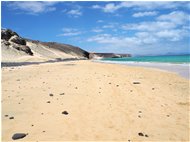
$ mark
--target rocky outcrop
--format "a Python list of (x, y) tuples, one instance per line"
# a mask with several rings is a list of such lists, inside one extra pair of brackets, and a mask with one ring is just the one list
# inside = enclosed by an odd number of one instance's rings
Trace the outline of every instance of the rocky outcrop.
[(89, 59), (93, 59), (104, 58), (120, 58), (127, 57), (131, 57), (131, 54), (124, 54), (110, 53), (90, 53), (89, 55)]
[(16, 49), (16, 50), (24, 52), (29, 55), (33, 55), (33, 53), (29, 47), (27, 46), (26, 45), (26, 41), (15, 32), (11, 31), (13, 30), (7, 29), (2, 29), (1, 32), (1, 44), (5, 44), (3, 45), (5, 46)]
[(29, 61), (34, 62), (55, 61), (62, 61), (68, 59), (91, 59), (110, 58), (114, 58), (131, 57), (131, 55), (130, 54), (126, 54), (106, 53), (90, 53), (78, 47), (66, 44), (53, 42), (43, 42), (36, 40), (27, 39), (20, 36), (15, 32), (9, 29), (2, 29), (1, 32), (1, 40), (2, 50), (1, 48), (2, 54), (2, 61), (11, 62), (19, 61), (20, 62)]
[(26, 41), (22, 38), (15, 35), (13, 36), (9, 39), (10, 41), (20, 45), (26, 45)]
[(1, 29), (1, 39), (3, 39), (7, 41), (13, 36), (19, 36), (17, 33), (12, 31), (13, 30), (7, 29)]

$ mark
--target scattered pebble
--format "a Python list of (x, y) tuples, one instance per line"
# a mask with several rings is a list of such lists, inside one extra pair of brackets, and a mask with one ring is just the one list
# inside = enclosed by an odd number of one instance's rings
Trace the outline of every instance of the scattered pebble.
[(142, 118), (140, 117), (142, 116), (138, 115), (139, 118)]
[(152, 88), (152, 90), (155, 90), (155, 88)]
[(78, 89), (78, 87), (75, 87), (75, 89)]
[(61, 93), (60, 95), (65, 95), (65, 93)]
[(70, 114), (66, 111), (63, 111), (62, 114), (66, 115)]
[(118, 87), (119, 87), (119, 85), (115, 85)]
[(142, 111), (139, 111), (139, 113), (142, 113)]
[(133, 82), (133, 84), (140, 84), (140, 82)]
[(50, 95), (49, 93), (49, 96), (53, 96), (52, 92)]
[(170, 117), (170, 115), (167, 115), (167, 117)]
[(15, 133), (12, 137), (13, 140), (21, 139), (25, 137), (27, 137), (25, 136), (29, 134), (21, 133)]
[(141, 132), (137, 134), (140, 136), (150, 137), (146, 134), (144, 134)]
[(32, 124), (31, 126), (33, 127), (35, 125)]
[(140, 136), (144, 136), (144, 134), (140, 132), (140, 133), (137, 134)]
[(109, 84), (111, 84), (110, 82)]
[(9, 119), (14, 119), (14, 117), (9, 117)]
[(43, 131), (43, 133), (45, 132), (47, 131)]
[(8, 117), (8, 115), (3, 115), (6, 117)]
[(130, 92), (133, 92), (133, 90), (130, 90)]
[(50, 103), (50, 101), (47, 101), (47, 103)]
[(41, 113), (42, 116), (44, 113)]

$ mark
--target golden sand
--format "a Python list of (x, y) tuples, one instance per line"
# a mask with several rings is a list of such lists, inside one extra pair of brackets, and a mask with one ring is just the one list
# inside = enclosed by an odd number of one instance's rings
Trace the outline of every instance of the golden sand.
[[(2, 141), (10, 141), (13, 134), (18, 133), (29, 133), (22, 141), (76, 141), (88, 141), (92, 140), (97, 141), (101, 140), (118, 141), (180, 141), (188, 141), (189, 135), (189, 80), (182, 78), (175, 74), (162, 71), (137, 67), (130, 67), (122, 65), (105, 64), (88, 61), (74, 61), (70, 62), (51, 63), (18, 67), (10, 67), (2, 68)], [(62, 114), (63, 111), (67, 111), (68, 115)], [(14, 117), (14, 119), (9, 119), (9, 117)], [(140, 136), (140, 132), (145, 136)], [(51, 92), (54, 96), (50, 96)]]

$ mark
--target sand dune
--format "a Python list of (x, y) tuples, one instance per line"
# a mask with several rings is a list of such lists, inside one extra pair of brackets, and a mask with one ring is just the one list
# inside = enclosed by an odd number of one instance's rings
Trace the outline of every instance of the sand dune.
[[(12, 141), (11, 137), (16, 133), (29, 133), (22, 141), (65, 141), (63, 140), (74, 141), (106, 140), (113, 141), (189, 141), (189, 92), (189, 81), (175, 74), (137, 67), (131, 67), (119, 65), (95, 63), (88, 61), (75, 61), (70, 62), (65, 62), (50, 64), (32, 65), (12, 68), (10, 67), (2, 68), (2, 141)], [(14, 116), (14, 120), (9, 118)], [(68, 115), (63, 111), (67, 111)]]

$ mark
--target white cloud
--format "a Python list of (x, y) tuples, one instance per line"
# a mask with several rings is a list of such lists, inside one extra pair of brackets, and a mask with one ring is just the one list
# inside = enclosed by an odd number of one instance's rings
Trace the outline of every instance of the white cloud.
[(97, 20), (97, 23), (103, 23), (105, 21), (101, 20)]
[(42, 1), (21, 1), (17, 2), (19, 1), (13, 1), (15, 2), (11, 1), (13, 2), (8, 2), (8, 6), (12, 8), (13, 9), (18, 10), (16, 9), (22, 10), (26, 12), (26, 14), (37, 14), (47, 12), (54, 11), (57, 9), (55, 8), (57, 7), (53, 6), (59, 2)]
[(150, 11), (148, 12), (142, 12), (134, 13), (132, 16), (136, 18), (140, 17), (149, 16), (154, 16), (158, 14), (158, 12), (154, 11)]
[(188, 34), (187, 31), (180, 29), (177, 29), (173, 30), (166, 30), (160, 31), (156, 33), (156, 36), (160, 38), (166, 38), (171, 41), (178, 41), (182, 39), (182, 38)]
[(82, 15), (82, 13), (80, 9), (75, 9), (68, 11), (67, 14), (74, 17), (78, 17)]
[(82, 34), (82, 32), (77, 29), (71, 28), (64, 28), (62, 29), (63, 33), (56, 36), (76, 36)]
[(176, 27), (176, 24), (170, 22), (160, 21), (154, 21), (152, 22), (143, 22), (136, 24), (127, 24), (122, 26), (122, 29), (127, 30), (143, 31), (158, 31), (164, 29), (172, 29)]
[(92, 32), (98, 33), (103, 32), (103, 30), (99, 28), (94, 28), (96, 29), (92, 29)]
[(190, 17), (189, 16), (189, 15), (181, 11), (174, 11), (168, 14), (162, 15), (157, 18), (157, 20), (162, 21), (168, 21), (178, 24), (183, 24), (188, 21)]
[[(129, 44), (131, 47), (144, 46), (154, 44), (180, 41), (186, 37), (190, 34), (189, 29), (189, 21), (188, 14), (179, 11), (175, 11), (168, 14), (162, 15), (160, 15), (155, 21), (151, 21), (136, 23), (132, 23), (119, 26), (116, 26), (120, 24), (118, 23), (111, 23), (107, 25), (104, 25), (102, 28), (118, 29), (122, 29), (124, 33), (123, 35), (121, 34), (116, 36), (109, 34), (99, 34), (95, 36), (90, 37), (87, 41), (90, 42), (96, 42), (102, 44), (108, 44), (108, 46), (125, 47)], [(134, 33), (134, 35), (130, 36), (127, 35), (128, 31), (131, 31), (131, 29)]]
[(108, 44), (113, 45), (119, 47), (127, 47), (127, 45), (133, 46), (134, 44), (135, 46), (140, 44), (141, 42), (138, 38), (134, 37), (123, 37), (113, 36), (109, 34), (101, 34), (99, 35), (98, 35), (91, 37), (86, 40), (89, 42), (95, 42), (104, 44)]
[(170, 9), (179, 7), (188, 8), (189, 3), (187, 2), (158, 2), (158, 1), (153, 2), (133, 1), (127, 1), (129, 2), (125, 1), (127, 2), (112, 3), (114, 2), (110, 3), (105, 4), (107, 5), (93, 5), (92, 8), (97, 9), (101, 9), (103, 11), (108, 13), (112, 13), (122, 8), (132, 8), (136, 10), (146, 10), (163, 9)]

